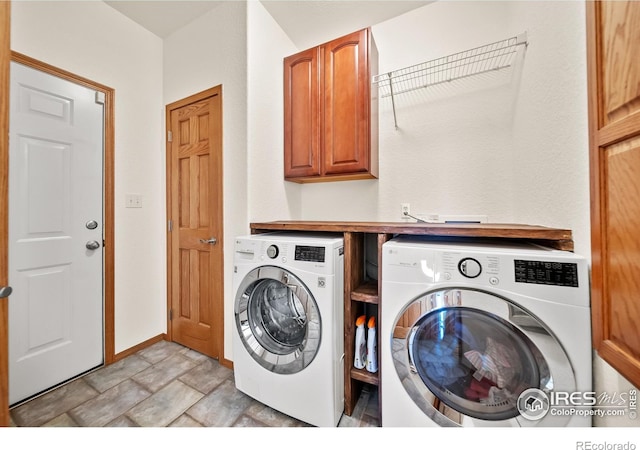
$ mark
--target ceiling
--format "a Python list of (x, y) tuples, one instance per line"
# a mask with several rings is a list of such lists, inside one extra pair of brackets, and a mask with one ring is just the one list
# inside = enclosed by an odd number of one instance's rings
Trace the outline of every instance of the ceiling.
[[(430, 1), (414, 0), (260, 0), (265, 8), (298, 48), (306, 48), (362, 28), (376, 24), (432, 2)], [(217, 1), (209, 0), (188, 1), (148, 0), (141, 1), (113, 0), (106, 3), (161, 38), (166, 37), (178, 29), (211, 10), (230, 0)]]

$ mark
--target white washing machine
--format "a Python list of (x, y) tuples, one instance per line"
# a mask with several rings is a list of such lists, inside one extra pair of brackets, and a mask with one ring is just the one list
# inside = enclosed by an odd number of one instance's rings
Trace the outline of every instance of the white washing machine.
[(332, 427), (338, 424), (344, 408), (343, 298), (344, 248), (342, 235), (265, 233), (235, 238), (233, 285), (235, 294), (234, 313), (233, 353), (235, 384), (238, 389), (262, 403), (290, 416), (315, 426)]
[(513, 426), (518, 427), (591, 426), (592, 371), (589, 278), (586, 259), (572, 253), (550, 249), (531, 244), (432, 240), (415, 237), (399, 237), (384, 243), (382, 255), (381, 332), (381, 426)]

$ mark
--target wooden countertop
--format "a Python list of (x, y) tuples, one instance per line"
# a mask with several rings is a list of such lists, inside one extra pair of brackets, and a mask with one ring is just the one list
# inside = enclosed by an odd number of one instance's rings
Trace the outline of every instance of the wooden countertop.
[(551, 228), (537, 225), (484, 223), (415, 223), (393, 222), (307, 221), (273, 221), (275, 222), (250, 223), (252, 233), (258, 233), (272, 231), (305, 231), (383, 233), (394, 234), (421, 235), (444, 237), (456, 237), (527, 240), (561, 250), (573, 251), (574, 247), (571, 230)]

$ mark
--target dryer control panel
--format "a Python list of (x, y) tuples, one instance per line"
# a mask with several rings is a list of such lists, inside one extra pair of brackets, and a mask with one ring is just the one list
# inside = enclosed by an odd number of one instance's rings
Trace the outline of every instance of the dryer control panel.
[(530, 260), (514, 259), (515, 282), (574, 287), (578, 287), (578, 268), (577, 264), (573, 263), (542, 261), (534, 261)]

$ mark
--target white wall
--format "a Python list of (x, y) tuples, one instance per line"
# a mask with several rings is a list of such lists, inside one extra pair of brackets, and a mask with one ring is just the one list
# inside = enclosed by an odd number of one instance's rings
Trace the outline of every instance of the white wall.
[(283, 181), (284, 154), (283, 57), (299, 51), (266, 10), (260, 2), (252, 1), (248, 3), (248, 151), (248, 169), (249, 217), (251, 221), (287, 220), (301, 217), (301, 185)]
[(225, 330), (224, 356), (231, 358), (233, 313), (232, 270), (234, 236), (249, 232), (247, 213), (247, 51), (247, 5), (243, 2), (231, 1), (225, 2), (164, 39), (164, 88), (163, 103), (168, 104), (217, 85), (222, 85), (223, 115), (223, 198), (224, 236)]
[(514, 120), (513, 174), (516, 181), (514, 185), (514, 218), (520, 222), (572, 229), (577, 253), (590, 259), (589, 151), (586, 70), (586, 23), (584, 2), (510, 2), (512, 30), (527, 29), (530, 43), (527, 49)]
[[(133, 22), (102, 2), (12, 2), (11, 48), (16, 51), (115, 89), (115, 351), (120, 352), (166, 331), (166, 302), (164, 174), (164, 159), (162, 133), (162, 40)], [(125, 193), (135, 193), (143, 195), (143, 209), (125, 209)]]

